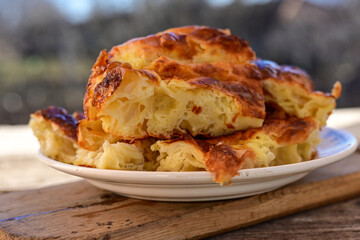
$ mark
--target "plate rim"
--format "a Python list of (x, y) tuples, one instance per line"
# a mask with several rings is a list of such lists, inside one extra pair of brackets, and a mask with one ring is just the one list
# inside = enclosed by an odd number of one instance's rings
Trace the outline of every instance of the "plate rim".
[[(45, 164), (55, 169), (81, 178), (108, 182), (112, 182), (132, 184), (158, 185), (169, 184), (185, 184), (189, 185), (196, 184), (218, 184), (213, 181), (213, 174), (209, 172), (205, 171), (173, 172), (147, 171), (118, 170), (108, 169), (101, 169), (78, 166), (57, 161), (42, 154), (39, 148), (38, 153), (39, 159)], [(232, 183), (258, 180), (262, 180), (268, 178), (275, 178), (287, 175), (306, 172), (331, 164), (348, 156), (354, 152), (358, 146), (358, 142), (355, 136), (346, 130), (327, 127), (324, 127), (322, 131), (334, 131), (346, 138), (348, 144), (340, 151), (335, 154), (302, 162), (276, 166), (258, 168), (242, 169), (238, 171), (239, 175), (232, 177)]]

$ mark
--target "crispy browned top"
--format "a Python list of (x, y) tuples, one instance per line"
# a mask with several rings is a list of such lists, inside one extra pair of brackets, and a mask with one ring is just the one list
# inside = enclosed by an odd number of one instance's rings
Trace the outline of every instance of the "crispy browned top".
[[(171, 28), (159, 33), (171, 32), (175, 34), (182, 35), (187, 35), (192, 33), (193, 32), (198, 31), (199, 33), (201, 32), (205, 32), (206, 30), (207, 34), (206, 35), (202, 34), (201, 35), (206, 38), (209, 39), (210, 37), (214, 37), (214, 35), (219, 35), (220, 33), (230, 35), (230, 30), (226, 29), (214, 29), (216, 30), (215, 32), (213, 28), (209, 28), (204, 26), (188, 25), (190, 26), (184, 26), (175, 28)], [(210, 35), (212, 36), (207, 36)]]
[(308, 137), (314, 130), (318, 128), (318, 123), (314, 119), (310, 117), (300, 118), (293, 116), (288, 115), (284, 110), (275, 103), (266, 103), (267, 112), (267, 116), (265, 120), (263, 125), (263, 129), (264, 133), (268, 135), (272, 135), (276, 139), (277, 143), (281, 145), (296, 144), (305, 141)]
[(332, 90), (331, 92), (331, 96), (332, 96), (336, 99), (338, 99), (341, 95), (342, 91), (342, 87), (341, 83), (337, 81), (334, 85)]
[[(150, 36), (133, 39), (123, 44), (113, 47), (109, 53), (110, 59), (120, 61), (127, 61), (135, 67), (143, 68), (147, 66), (156, 59), (161, 56), (165, 56), (181, 62), (206, 62), (221, 61), (235, 63), (243, 63), (249, 60), (255, 59), (255, 54), (250, 47), (248, 42), (234, 35), (230, 35), (230, 31), (202, 26), (185, 26), (187, 27), (173, 28)], [(138, 56), (127, 56), (133, 54), (138, 53)]]
[(148, 67), (144, 69), (134, 69), (128, 63), (113, 62), (109, 62), (106, 51), (103, 51), (99, 57), (93, 68), (93, 73), (89, 80), (86, 94), (84, 100), (84, 111), (86, 116), (91, 119), (96, 119), (89, 112), (89, 108), (94, 107), (99, 109), (105, 100), (113, 94), (120, 85), (124, 75), (129, 71), (136, 72), (144, 76), (155, 84), (162, 80), (169, 82), (174, 79), (186, 81), (188, 84), (196, 86), (200, 88), (209, 88), (223, 93), (236, 99), (242, 106), (242, 115), (246, 116), (250, 116), (263, 119), (265, 116), (265, 106), (263, 92), (261, 85), (261, 75), (256, 66), (252, 63), (236, 64), (217, 62), (212, 63), (182, 64), (164, 56), (158, 58)]
[(185, 81), (190, 84), (203, 88), (210, 88), (224, 93), (235, 98), (242, 103), (243, 110), (242, 114), (246, 116), (253, 116), (259, 118), (265, 118), (265, 111), (264, 98), (260, 80), (261, 80), (261, 76), (255, 65), (249, 63), (241, 64), (232, 64), (217, 62), (212, 63), (190, 64), (182, 64), (163, 56), (156, 60), (148, 69), (154, 70), (163, 80), (174, 79), (180, 79)]
[(86, 89), (86, 93), (84, 97), (83, 103), (83, 107), (85, 115), (88, 118), (93, 114), (91, 110), (92, 103), (92, 99), (94, 95), (94, 90), (97, 85), (99, 82), (98, 77), (105, 72), (105, 71), (109, 65), (109, 63), (108, 54), (106, 50), (102, 50), (99, 55), (95, 63), (92, 68), (92, 73), (88, 81), (88, 83)]
[(201, 87), (208, 87), (225, 92), (243, 102), (243, 115), (261, 118), (265, 117), (264, 101), (261, 87), (259, 82), (253, 80), (261, 79), (261, 75), (256, 66), (247, 62), (256, 58), (254, 53), (246, 41), (230, 34), (229, 30), (218, 29), (201, 26), (187, 26), (178, 28), (169, 29), (163, 32), (145, 37), (133, 39), (121, 45), (113, 47), (108, 54), (106, 50), (102, 50), (92, 69), (92, 74), (88, 82), (87, 89), (84, 99), (84, 112), (88, 119), (96, 119), (97, 110), (107, 97), (111, 96), (119, 85), (126, 71), (139, 71), (156, 82), (160, 80), (153, 75), (153, 70), (163, 79), (173, 78), (186, 80), (191, 84)]
[(255, 155), (254, 151), (250, 149), (237, 149), (229, 145), (223, 144), (219, 144), (212, 147), (205, 155), (204, 160), (205, 158), (206, 169), (214, 174), (214, 181), (221, 183), (226, 183), (230, 182), (232, 177), (236, 176), (238, 174), (238, 170), (241, 169), (243, 164), (245, 163), (246, 159), (254, 159)]
[(277, 63), (266, 60), (258, 59), (253, 61), (258, 67), (261, 72), (263, 80), (271, 78), (279, 81), (297, 84), (306, 90), (310, 92), (314, 91), (314, 88), (312, 80), (306, 72), (296, 67), (285, 65), (278, 65)]
[(48, 108), (36, 111), (33, 115), (36, 117), (41, 117), (55, 125), (64, 133), (64, 135), (76, 141), (77, 141), (77, 130), (78, 122), (85, 117), (82, 113), (77, 112), (72, 115), (68, 114), (66, 110), (64, 108), (53, 106), (48, 107)]

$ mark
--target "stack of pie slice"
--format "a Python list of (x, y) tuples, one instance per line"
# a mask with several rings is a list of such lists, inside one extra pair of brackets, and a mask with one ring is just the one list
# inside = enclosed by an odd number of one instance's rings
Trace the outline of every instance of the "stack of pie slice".
[(320, 141), (318, 134), (335, 106), (335, 100), (341, 95), (341, 85), (337, 82), (330, 94), (314, 91), (312, 81), (304, 71), (290, 66), (280, 66), (273, 62), (257, 59), (248, 42), (230, 33), (229, 31), (200, 26), (189, 26), (167, 30), (154, 35), (135, 39), (114, 47), (109, 52), (102, 50), (92, 69), (84, 99), (84, 113), (69, 114), (62, 108), (52, 106), (46, 109), (40, 110), (31, 115), (30, 125), (39, 141), (44, 155), (62, 162), (82, 166), (106, 169), (155, 171), (208, 171), (214, 174), (214, 181), (222, 184), (231, 182), (231, 178), (236, 175), (240, 169), (262, 167), (300, 162), (312, 159), (316, 156), (316, 146)]

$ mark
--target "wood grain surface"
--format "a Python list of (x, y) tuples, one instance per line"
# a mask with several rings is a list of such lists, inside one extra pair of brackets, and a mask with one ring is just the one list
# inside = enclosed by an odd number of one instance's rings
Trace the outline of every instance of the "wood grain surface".
[(229, 240), (236, 239), (240, 240), (247, 239), (245, 240), (277, 239), (306, 240), (311, 239), (318, 240), (327, 239), (340, 240), (344, 239), (349, 240), (356, 240), (360, 239), (360, 197), (359, 197), (339, 203), (333, 204), (307, 211), (259, 224), (249, 227), (210, 237), (208, 240)]
[(0, 239), (178, 239), (201, 238), (266, 221), (320, 206), (352, 198), (360, 195), (360, 172), (353, 173), (324, 180), (293, 185), (268, 193), (242, 199), (199, 203), (173, 203), (146, 201), (122, 197), (106, 191), (98, 189), (83, 181), (36, 190), (7, 193), (0, 196), (0, 228)]

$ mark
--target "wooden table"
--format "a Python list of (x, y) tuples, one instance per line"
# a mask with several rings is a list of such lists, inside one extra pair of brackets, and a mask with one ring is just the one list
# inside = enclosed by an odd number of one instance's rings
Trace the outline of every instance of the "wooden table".
[[(232, 228), (212, 232), (229, 231), (209, 238), (211, 239), (360, 239), (360, 185), (353, 185), (350, 180), (349, 185), (353, 190), (353, 194), (342, 198), (334, 198), (330, 201), (335, 203), (305, 211), (316, 206), (307, 206), (300, 209), (296, 209), (280, 215), (303, 211), (299, 213), (279, 218), (275, 213), (280, 208), (276, 204), (277, 199), (285, 199), (290, 194), (294, 194), (293, 190), (288, 191), (292, 186), (271, 194), (249, 198), (239, 201), (228, 201), (187, 205), (162, 203), (153, 205), (166, 212), (172, 213), (188, 208), (188, 213), (169, 216), (165, 215), (153, 222), (154, 227), (158, 221), (159, 226), (166, 227), (167, 219), (180, 223), (184, 221), (197, 223), (197, 213), (204, 214), (210, 211), (209, 218), (194, 226), (204, 228), (211, 227), (216, 228), (219, 224), (212, 225), (205, 222), (211, 220), (211, 216), (221, 216), (224, 221), (240, 219), (231, 216), (231, 209), (223, 217), (220, 210), (224, 206), (236, 206), (241, 207), (238, 203), (250, 202), (250, 199), (267, 204), (274, 204), (273, 214), (268, 211), (266, 216), (260, 222), (270, 219), (276, 219), (248, 227), (242, 227), (256, 222), (241, 225), (236, 223), (232, 226), (244, 228), (228, 231)], [(28, 209), (37, 209), (41, 212), (42, 204), (46, 205), (45, 199), (51, 192), (60, 191), (79, 192), (76, 199), (64, 196), (52, 197), (52, 204), (57, 205), (61, 210), (61, 203), (72, 200), (75, 206), (82, 201), (86, 201), (91, 208), (74, 208), (69, 210), (82, 212), (76, 215), (86, 214), (89, 209), (97, 209), (96, 200), (109, 205), (114, 204), (120, 209), (122, 202), (132, 207), (129, 212), (149, 208), (138, 200), (126, 199), (102, 190), (97, 189), (81, 181), (77, 178), (60, 173), (41, 164), (37, 159), (36, 155), (37, 143), (26, 126), (0, 126), (0, 191), (4, 194), (0, 195), (0, 219), (5, 220), (10, 212), (18, 211), (16, 216), (25, 216), (32, 211)], [(360, 150), (351, 156), (339, 162), (315, 171), (294, 185), (301, 186), (310, 182), (316, 183), (320, 180), (344, 175), (360, 171)], [(329, 120), (329, 126), (343, 128), (351, 132), (360, 140), (360, 108), (337, 110)], [(31, 225), (26, 225), (26, 216), (20, 228), (14, 225), (11, 219), (7, 219), (6, 225), (0, 220), (0, 229), (20, 233), (16, 239), (30, 239), (25, 235), (36, 228)], [(116, 221), (101, 221), (94, 218), (86, 218), (87, 224), (92, 225), (99, 229), (106, 229), (110, 232), (116, 232)], [(184, 225), (169, 231), (174, 231), (173, 238), (184, 238), (181, 236), (193, 236), (183, 234), (182, 229), (188, 229)], [(97, 239), (109, 239), (120, 235), (99, 234)], [(145, 234), (150, 223), (146, 222), (137, 228)], [(41, 204), (29, 197), (36, 192), (39, 198), (45, 200)], [(119, 210), (107, 210), (106, 216), (117, 216)], [(307, 199), (301, 199), (301, 195), (292, 201), (306, 204)], [(62, 212), (46, 213), (44, 216), (61, 216)], [(73, 229), (68, 237), (78, 237), (77, 232)], [(143, 235), (149, 238), (158, 239), (154, 231), (153, 235)], [(43, 218), (34, 218), (29, 222), (36, 223)], [(22, 198), (23, 206), (14, 204)], [(62, 223), (58, 221), (59, 227), (63, 224), (69, 228), (68, 222)], [(129, 222), (123, 224), (133, 230)], [(34, 190), (45, 186), (50, 186), (49, 188)], [(334, 197), (340, 189), (334, 189)], [(327, 203), (326, 201), (321, 201), (317, 206)], [(44, 235), (36, 239), (44, 239)], [(318, 185), (308, 185), (314, 188)], [(200, 234), (196, 236), (207, 236)], [(349, 200), (339, 201), (348, 198)], [(358, 179), (358, 175), (353, 175)], [(59, 185), (65, 183), (69, 185)], [(261, 211), (257, 214), (261, 216)], [(319, 189), (320, 192), (325, 189)], [(24, 235), (20, 234), (25, 231)]]

